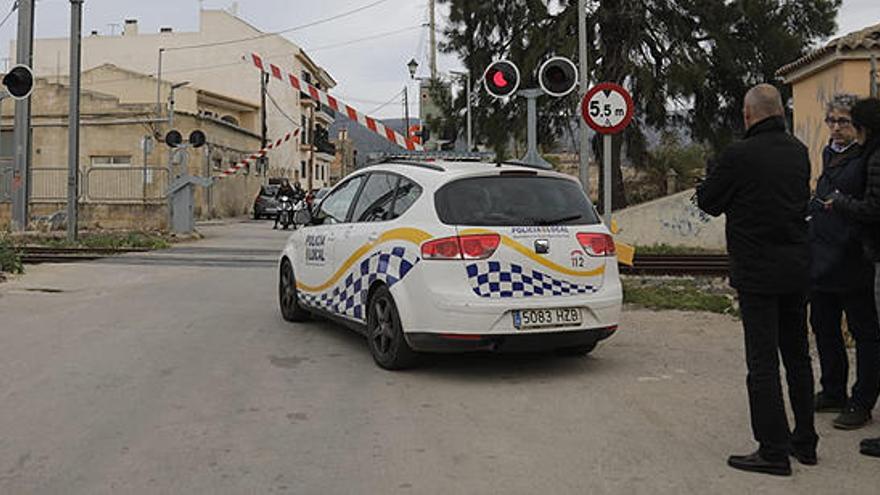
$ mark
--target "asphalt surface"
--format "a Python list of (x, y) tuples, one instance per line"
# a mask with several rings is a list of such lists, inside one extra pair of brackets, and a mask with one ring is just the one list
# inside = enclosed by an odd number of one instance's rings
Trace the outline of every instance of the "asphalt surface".
[(733, 471), (725, 466), (726, 455), (753, 450), (748, 420), (741, 332), (737, 320), (715, 315), (626, 310), (619, 333), (587, 358), (473, 355), (431, 357), (417, 370), (393, 373), (375, 367), (361, 337), (324, 321), (295, 325), (284, 322), (277, 311), (275, 258), (287, 234), (271, 231), (271, 221), (202, 227), (207, 239), (165, 252), (82, 264), (30, 266), (28, 274), (0, 285), (0, 494), (221, 493), (385, 494), (390, 493), (575, 493), (605, 494), (880, 493), (880, 460), (857, 455), (858, 440), (880, 434), (877, 424), (858, 432), (839, 432), (830, 427), (831, 416), (820, 415), (820, 464), (814, 468), (795, 465), (793, 478), (778, 478)]

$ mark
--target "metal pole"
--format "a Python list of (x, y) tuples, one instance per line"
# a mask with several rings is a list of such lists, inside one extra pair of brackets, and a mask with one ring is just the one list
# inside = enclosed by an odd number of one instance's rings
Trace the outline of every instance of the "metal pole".
[[(17, 230), (22, 231), (27, 229), (29, 217), (28, 207), (31, 173), (31, 151), (32, 147), (31, 120), (31, 98), (16, 101), (14, 127), (14, 163), (12, 188), (13, 214), (13, 227)], [(19, 0), (18, 8), (17, 63), (33, 67), (34, 0)]]
[(603, 201), (603, 218), (607, 227), (611, 227), (612, 213), (612, 136), (608, 134), (603, 136), (603, 172), (604, 176)]
[(159, 51), (157, 71), (157, 118), (161, 118), (162, 114), (163, 114), (162, 105), (161, 91), (162, 87), (162, 78), (163, 60), (164, 48), (160, 48)]
[(436, 25), (436, 8), (435, 6), (436, 0), (429, 0), (430, 18), (430, 51), (431, 49), (430, 57), (431, 81), (436, 80), (438, 76), (437, 57)]
[(466, 92), (467, 104), (467, 140), (468, 152), (473, 151), (472, 124), (472, 88), (471, 75), (469, 71), (466, 76), (467, 78), (467, 88)]
[[(260, 75), (261, 79), (261, 149), (267, 148), (268, 140), (267, 109), (267, 95), (269, 79), (269, 73), (261, 71)], [(264, 175), (266, 175), (268, 158), (264, 156), (260, 158), (260, 167)]]
[[(579, 47), (579, 70), (580, 76), (579, 94), (582, 100), (589, 89), (589, 63), (588, 40), (586, 6), (587, 0), (578, 0)], [(588, 196), (590, 191), (589, 178), (589, 155), (590, 151), (589, 140), (588, 127), (583, 119), (579, 119), (579, 179)]]
[(552, 169), (551, 165), (545, 161), (538, 151), (537, 140), (537, 98), (543, 94), (542, 89), (527, 89), (519, 91), (519, 95), (526, 98), (528, 104), (527, 125), (528, 147), (527, 153), (521, 160), (523, 163), (542, 168), (548, 169)]
[(80, 95), (81, 47), (82, 9), (83, 0), (70, 0), (71, 12), (70, 51), (70, 74), (69, 125), (68, 173), (67, 222), (67, 238), (69, 242), (76, 242), (78, 233), (78, 185), (80, 138)]
[(406, 126), (403, 134), (408, 141), (410, 138), (410, 118), (408, 96), (408, 88), (405, 84), (404, 90), (405, 124)]
[(315, 106), (312, 106), (310, 114), (309, 131), (309, 144), (310, 154), (307, 175), (307, 180), (308, 192), (312, 191), (314, 187), (314, 178), (315, 154), (316, 150), (315, 143), (315, 132), (316, 110)]

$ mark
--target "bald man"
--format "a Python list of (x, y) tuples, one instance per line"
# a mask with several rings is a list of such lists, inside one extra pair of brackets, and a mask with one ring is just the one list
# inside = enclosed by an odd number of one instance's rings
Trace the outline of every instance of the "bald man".
[[(752, 430), (760, 448), (750, 455), (731, 456), (727, 463), (735, 469), (786, 476), (791, 474), (790, 455), (806, 466), (817, 464), (816, 449), (818, 438), (814, 426), (813, 394), (814, 386), (807, 337), (806, 295), (809, 287), (810, 251), (806, 216), (810, 199), (810, 166), (807, 148), (787, 132), (781, 95), (774, 86), (763, 84), (749, 90), (744, 100), (743, 114), (746, 131), (744, 139), (729, 146), (709, 168), (705, 181), (698, 187), (697, 196), (700, 209), (714, 216), (726, 215), (727, 246), (731, 261), (730, 284), (738, 292), (745, 337), (745, 349), (748, 372), (747, 382)], [(795, 419), (795, 428), (791, 432), (787, 421), (779, 373), (779, 355), (785, 367), (791, 405)]]

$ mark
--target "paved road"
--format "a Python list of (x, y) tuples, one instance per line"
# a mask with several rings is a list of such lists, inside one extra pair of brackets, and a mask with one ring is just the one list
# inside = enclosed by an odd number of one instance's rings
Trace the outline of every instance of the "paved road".
[(831, 430), (829, 417), (819, 417), (822, 437), (819, 467), (795, 467), (795, 476), (786, 480), (736, 472), (724, 467), (727, 454), (751, 450), (744, 387), (741, 335), (736, 321), (714, 315), (626, 311), (620, 333), (586, 359), (543, 356), (447, 356), (430, 359), (422, 369), (393, 374), (374, 367), (362, 338), (325, 322), (293, 326), (282, 321), (276, 309), (274, 255), (286, 238), (267, 223), (204, 227), (208, 239), (165, 253), (86, 264), (31, 267), (27, 276), (0, 286), (0, 493), (302, 493), (306, 494), (395, 493), (589, 493), (593, 494), (722, 493), (879, 493), (880, 462), (856, 454), (858, 438), (880, 434), (878, 425), (854, 434)]

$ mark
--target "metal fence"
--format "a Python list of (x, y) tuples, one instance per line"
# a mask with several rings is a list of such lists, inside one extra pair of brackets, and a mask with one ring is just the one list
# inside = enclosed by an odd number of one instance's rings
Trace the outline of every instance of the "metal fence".
[[(79, 184), (79, 197), (81, 202), (88, 203), (128, 204), (143, 203), (156, 203), (165, 201), (169, 184), (170, 172), (166, 167), (149, 167), (101, 166), (99, 167), (88, 167), (80, 173)], [(67, 187), (68, 172), (66, 167), (34, 167), (32, 173), (30, 203), (44, 203), (65, 202), (67, 198)], [(0, 203), (11, 202), (13, 163), (9, 160), (0, 160)]]
[(87, 202), (114, 203), (160, 202), (165, 200), (169, 183), (170, 173), (169, 169), (164, 167), (125, 167), (104, 166), (100, 167), (91, 167), (86, 170), (86, 175), (84, 195)]
[(6, 203), (11, 202), (13, 171), (13, 164), (11, 160), (5, 159), (0, 161), (0, 203)]

